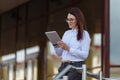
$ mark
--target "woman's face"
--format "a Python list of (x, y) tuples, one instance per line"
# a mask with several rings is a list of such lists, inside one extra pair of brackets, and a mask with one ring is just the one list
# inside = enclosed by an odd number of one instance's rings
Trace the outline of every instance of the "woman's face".
[(67, 16), (66, 22), (68, 23), (69, 28), (74, 28), (72, 29), (77, 28), (77, 22), (75, 16), (69, 13)]

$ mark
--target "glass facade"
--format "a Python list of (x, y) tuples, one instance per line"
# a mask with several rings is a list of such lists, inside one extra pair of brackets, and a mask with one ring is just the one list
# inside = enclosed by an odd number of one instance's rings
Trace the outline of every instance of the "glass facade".
[(119, 45), (120, 41), (119, 38), (120, 40), (120, 34), (119, 36), (120, 32), (119, 34), (120, 29), (119, 25), (120, 27), (120, 8), (119, 10), (120, 4), (120, 0), (110, 0), (110, 58), (111, 64), (115, 64), (120, 65), (120, 61), (119, 63), (120, 60), (119, 55), (120, 57), (120, 52), (119, 54), (120, 50), (119, 47), (120, 49), (120, 43)]
[(110, 66), (111, 64), (110, 71), (110, 75), (111, 77), (115, 77), (120, 79), (120, 75), (119, 77), (120, 73), (120, 70), (119, 72), (120, 68), (120, 57), (119, 59), (120, 53), (120, 43), (119, 45), (120, 39), (119, 41), (120, 37), (120, 34), (119, 36), (120, 33), (119, 33), (120, 29), (119, 25), (120, 27), (120, 11), (119, 6), (120, 8), (120, 0), (110, 0)]

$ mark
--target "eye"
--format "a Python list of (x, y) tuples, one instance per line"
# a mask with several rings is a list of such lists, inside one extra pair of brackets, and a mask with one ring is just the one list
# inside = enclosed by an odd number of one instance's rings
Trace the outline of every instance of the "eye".
[(67, 23), (69, 21), (72, 22), (76, 19), (72, 18), (67, 18), (65, 19)]

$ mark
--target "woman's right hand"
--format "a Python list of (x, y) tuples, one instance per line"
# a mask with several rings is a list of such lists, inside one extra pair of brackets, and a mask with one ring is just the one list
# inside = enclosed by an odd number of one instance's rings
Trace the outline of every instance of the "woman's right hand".
[(57, 44), (58, 46), (65, 50), (69, 51), (70, 48), (67, 46), (67, 44), (62, 41), (58, 41)]

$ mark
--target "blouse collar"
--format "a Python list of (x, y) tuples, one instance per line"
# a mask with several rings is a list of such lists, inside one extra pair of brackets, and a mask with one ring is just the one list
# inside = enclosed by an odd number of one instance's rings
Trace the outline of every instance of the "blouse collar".
[(77, 32), (79, 30), (75, 28), (72, 28), (73, 33), (74, 32)]

